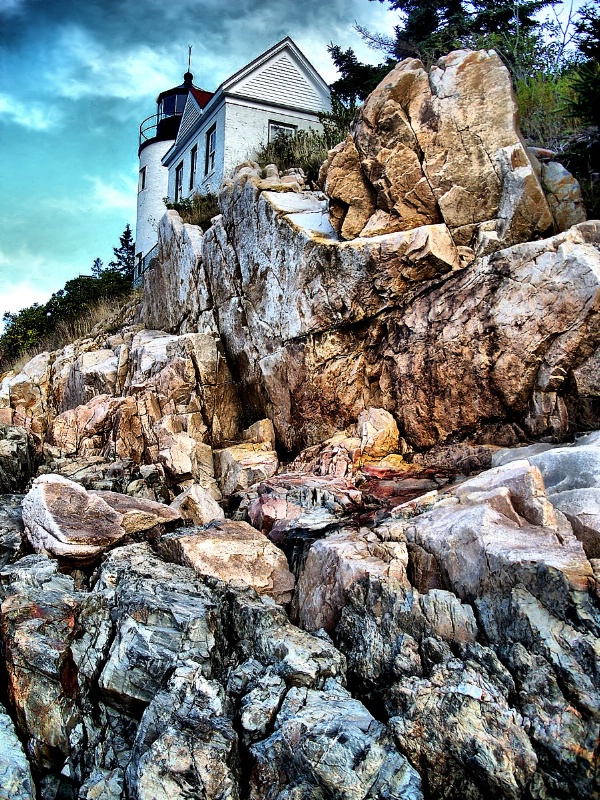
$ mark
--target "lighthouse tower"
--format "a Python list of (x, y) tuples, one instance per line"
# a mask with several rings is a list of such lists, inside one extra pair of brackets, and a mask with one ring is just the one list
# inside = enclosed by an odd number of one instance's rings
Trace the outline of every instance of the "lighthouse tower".
[(193, 89), (193, 74), (189, 71), (184, 74), (184, 82), (178, 86), (158, 94), (156, 112), (141, 123), (139, 138), (139, 179), (137, 201), (136, 247), (136, 278), (139, 278), (147, 265), (151, 252), (157, 243), (158, 235), (157, 230), (159, 221), (166, 210), (163, 199), (168, 194), (168, 171), (161, 163), (163, 157), (175, 141), (189, 92)]

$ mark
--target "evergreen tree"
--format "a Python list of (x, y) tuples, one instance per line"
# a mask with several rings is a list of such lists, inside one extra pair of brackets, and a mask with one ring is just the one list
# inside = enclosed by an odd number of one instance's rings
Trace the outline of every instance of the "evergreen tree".
[(92, 268), (92, 273), (95, 278), (100, 278), (103, 272), (104, 268), (103, 262), (100, 258), (96, 258), (93, 263)]
[(600, 3), (596, 0), (585, 5), (580, 11), (580, 15), (576, 27), (579, 38), (579, 49), (586, 59), (600, 62)]
[(354, 110), (359, 103), (363, 102), (370, 93), (393, 67), (395, 62), (389, 56), (386, 61), (376, 66), (360, 63), (352, 49), (343, 50), (337, 45), (331, 43), (328, 47), (328, 51), (341, 76), (331, 87), (333, 94), (347, 109)]
[(109, 268), (117, 272), (132, 282), (134, 277), (135, 255), (135, 244), (131, 230), (130, 225), (127, 224), (123, 233), (120, 238), (120, 246), (113, 248), (115, 259), (108, 264)]

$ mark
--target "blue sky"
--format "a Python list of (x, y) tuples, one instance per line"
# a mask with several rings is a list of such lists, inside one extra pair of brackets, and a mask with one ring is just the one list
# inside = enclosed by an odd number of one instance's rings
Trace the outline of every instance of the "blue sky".
[(361, 59), (376, 63), (378, 54), (366, 48), (353, 28), (355, 21), (379, 31), (391, 31), (395, 17), (380, 3), (361, 0), (165, 0), (0, 0), (0, 221), (0, 314), (44, 301), (68, 279), (90, 271), (95, 256), (107, 263), (127, 221), (134, 227), (137, 178), (137, 138), (139, 123), (153, 112), (157, 93), (180, 83), (187, 64), (187, 46), (193, 45), (193, 82), (209, 90), (284, 36), (290, 35), (329, 83), (336, 77), (325, 47), (330, 41), (355, 49)]

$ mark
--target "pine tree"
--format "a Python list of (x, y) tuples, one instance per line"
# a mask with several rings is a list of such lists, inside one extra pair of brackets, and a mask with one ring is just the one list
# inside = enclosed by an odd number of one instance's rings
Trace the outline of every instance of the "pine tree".
[(95, 278), (100, 278), (104, 269), (103, 261), (99, 257), (94, 260), (92, 267), (92, 273)]
[(108, 264), (109, 268), (117, 272), (129, 280), (133, 281), (135, 261), (135, 244), (131, 230), (130, 225), (127, 224), (123, 233), (120, 237), (120, 246), (113, 248), (115, 259)]

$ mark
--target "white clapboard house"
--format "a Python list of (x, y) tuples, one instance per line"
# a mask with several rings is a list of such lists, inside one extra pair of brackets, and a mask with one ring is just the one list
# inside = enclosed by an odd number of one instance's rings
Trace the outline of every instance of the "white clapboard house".
[(165, 211), (164, 197), (177, 201), (198, 193), (217, 192), (222, 182), (240, 162), (252, 157), (258, 148), (281, 133), (291, 134), (300, 129), (322, 129), (317, 114), (330, 110), (330, 88), (292, 40), (286, 37), (222, 83), (214, 93), (195, 87), (191, 72), (184, 74), (184, 83), (158, 95), (156, 113), (143, 122), (140, 129), (139, 157), (140, 165), (136, 229), (137, 273), (142, 272), (151, 259), (156, 245), (158, 221)]

